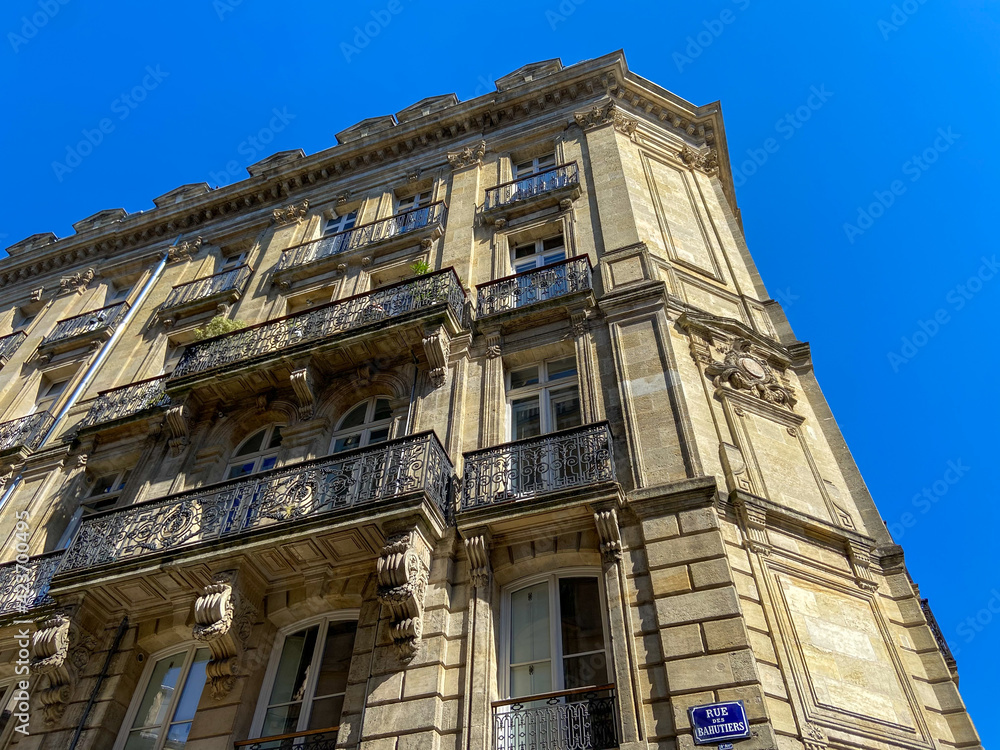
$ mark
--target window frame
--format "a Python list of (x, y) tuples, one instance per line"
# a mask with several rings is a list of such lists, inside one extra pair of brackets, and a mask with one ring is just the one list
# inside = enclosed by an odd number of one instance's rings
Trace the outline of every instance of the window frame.
[[(510, 442), (531, 438), (514, 438), (513, 402), (537, 394), (539, 398), (539, 434), (532, 437), (541, 437), (559, 431), (554, 425), (551, 411), (552, 405), (552, 395), (574, 387), (579, 402), (581, 388), (579, 362), (574, 354), (544, 358), (535, 362), (507, 368), (504, 374), (505, 382), (506, 417), (508, 428), (507, 432)], [(553, 380), (549, 379), (548, 367), (550, 363), (567, 359), (573, 359), (575, 366), (575, 376)], [(539, 367), (539, 383), (512, 388), (512, 375), (515, 371), (525, 369), (532, 366)], [(573, 427), (579, 427), (584, 425), (581, 401), (580, 423)]]
[[(170, 705), (161, 725), (161, 741), (154, 750), (163, 750), (170, 726), (174, 723), (173, 718), (189, 677), (196, 653), (200, 650), (208, 650), (207, 644), (195, 641), (185, 645), (177, 644), (160, 650), (147, 656), (146, 663), (135, 693), (133, 695), (112, 750), (123, 750), (134, 727), (132, 726), (149, 686), (156, 664), (160, 661), (176, 654), (186, 653)], [(207, 676), (198, 702), (199, 705), (209, 682)], [(192, 721), (192, 725), (197, 713), (197, 706)], [(209, 662), (212, 655), (209, 651)]]
[[(8, 681), (0, 682), (0, 714), (19, 688), (19, 683), (25, 679), (16, 677)], [(12, 712), (7, 724), (0, 729), (0, 749), (5, 748), (9, 745), (14, 729), (17, 725), (17, 719)]]
[[(511, 649), (512, 641), (510, 631), (512, 624), (511, 596), (521, 590), (545, 581), (549, 582), (550, 616), (550, 660), (552, 667), (553, 686), (551, 692), (565, 691), (562, 663), (564, 657), (559, 615), (558, 581), (562, 578), (596, 578), (600, 600), (599, 607), (603, 631), (608, 684), (617, 684), (614, 668), (609, 615), (602, 568), (596, 565), (565, 567), (517, 579), (503, 587), (501, 592), (500, 645), (502, 656), (500, 663), (501, 680), (499, 685), (501, 700), (510, 700)], [(532, 696), (520, 696), (527, 699)]]
[[(233, 481), (280, 468), (279, 458), (281, 453), (284, 436), (280, 436), (282, 440), (276, 447), (268, 447), (273, 438), (275, 429), (280, 429), (288, 427), (285, 423), (274, 422), (251, 432), (239, 442), (230, 454), (225, 469), (223, 481)], [(241, 456), (237, 453), (241, 447), (260, 432), (265, 432), (260, 449)], [(249, 463), (252, 459), (254, 464), (254, 469), (247, 473), (236, 476), (230, 476), (230, 472), (238, 465)], [(275, 464), (267, 469), (260, 469), (260, 461), (273, 456), (275, 460)]]
[[(561, 227), (557, 233), (537, 239), (511, 243), (509, 249), (509, 259), (512, 275), (518, 275), (531, 272), (567, 260), (571, 257), (568, 251), (565, 233)], [(558, 248), (545, 250), (544, 243), (557, 237), (561, 238), (562, 242), (561, 246), (562, 256), (559, 260), (545, 261), (546, 256), (557, 252)], [(520, 258), (516, 257), (517, 250), (534, 244), (534, 252)], [(535, 262), (532, 267), (518, 270), (518, 266), (526, 265), (530, 261)]]
[[(73, 375), (69, 375), (58, 379), (51, 379), (43, 375), (41, 385), (44, 386), (44, 392), (40, 389), (33, 402), (33, 406), (29, 412), (30, 415), (47, 411), (54, 416), (56, 415), (56, 405), (60, 403), (70, 389), (70, 385), (73, 379)], [(47, 406), (43, 408), (40, 405), (50, 398), (52, 387), (60, 383), (64, 383), (63, 387), (48, 402)]]
[[(403, 213), (416, 210), (427, 207), (434, 203), (434, 190), (433, 187), (403, 196), (394, 196), (394, 215), (399, 215)], [(401, 205), (409, 200), (412, 204), (405, 208)]]
[[(332, 211), (330, 217), (324, 217), (321, 232), (321, 237), (328, 237), (352, 230), (357, 226), (360, 213), (360, 209), (355, 209), (339, 215), (336, 211)], [(338, 225), (337, 231), (329, 231), (331, 225)]]
[[(337, 421), (337, 427), (331, 435), (328, 451), (330, 455), (368, 447), (373, 444), (370, 441), (372, 429), (380, 429), (388, 426), (387, 438), (373, 445), (381, 445), (394, 439), (394, 430), (395, 416), (391, 416), (387, 419), (375, 421), (368, 417), (374, 417), (378, 400), (389, 401), (391, 410), (391, 397), (384, 395), (375, 395), (355, 403), (345, 410)], [(346, 428), (340, 427), (344, 420), (362, 404), (367, 404), (365, 421), (361, 424), (353, 427)], [(353, 448), (348, 448), (337, 452), (335, 447), (338, 440), (354, 434), (360, 434), (359, 444)]]
[[(559, 166), (555, 150), (550, 151), (530, 158), (518, 159), (519, 160), (511, 159), (511, 174), (513, 180), (521, 180), (549, 170), (554, 169)], [(518, 174), (519, 166), (528, 162), (529, 160), (531, 163), (530, 171), (527, 171), (522, 174)], [(551, 165), (542, 165), (541, 162), (550, 158), (550, 156), (552, 161)]]
[[(321, 629), (317, 636), (317, 645), (325, 643), (325, 637), (331, 623), (347, 622), (354, 621), (360, 625), (360, 609), (344, 609), (298, 621), (279, 630), (273, 641), (270, 655), (251, 724), (249, 739), (265, 739), (261, 734), (275, 680), (286, 640), (289, 635), (319, 624)], [(318, 664), (322, 657), (322, 648), (316, 648), (310, 666), (310, 676), (307, 680), (307, 688), (302, 700), (303, 706), (309, 704), (309, 711), (303, 711), (299, 718), (299, 724), (308, 724), (310, 717), (318, 676)], [(354, 655), (352, 651), (348, 672), (352, 665)]]

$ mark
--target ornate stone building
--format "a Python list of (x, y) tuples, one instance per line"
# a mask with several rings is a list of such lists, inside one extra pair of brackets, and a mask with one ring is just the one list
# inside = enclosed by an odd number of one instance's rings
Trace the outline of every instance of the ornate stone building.
[(719, 105), (694, 106), (628, 70), (621, 52), (565, 68), (557, 60), (528, 65), (496, 81), (496, 91), (468, 102), (441, 95), (348, 128), (322, 153), (281, 152), (248, 167), (249, 178), (224, 188), (182, 185), (139, 214), (109, 209), (76, 223), (74, 236), (35, 235), (12, 246), (0, 264), (0, 473), (3, 477), (0, 667), (4, 750), (227, 750), (231, 748), (538, 750), (693, 748), (689, 706), (742, 699), (753, 731), (740, 750), (924, 750), (981, 746), (958, 692), (954, 661), (867, 492), (814, 377), (809, 351), (764, 289), (743, 239)]

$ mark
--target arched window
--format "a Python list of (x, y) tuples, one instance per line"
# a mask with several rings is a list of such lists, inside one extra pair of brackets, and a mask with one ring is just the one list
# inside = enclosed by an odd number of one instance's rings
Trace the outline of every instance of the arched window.
[(326, 730), (322, 740), (332, 739), (339, 724), (347, 685), (357, 626), (357, 621), (326, 617), (303, 626), (296, 626), (276, 641), (273, 657), (266, 676), (254, 722), (252, 737), (264, 739), (295, 734), (310, 734), (318, 730)]
[(389, 439), (392, 420), (392, 411), (389, 399), (384, 397), (373, 397), (356, 405), (340, 420), (331, 445), (331, 452), (336, 453), (383, 442)]
[(135, 693), (123, 730), (115, 746), (115, 750), (179, 750), (185, 747), (195, 713), (206, 683), (206, 667), (211, 657), (208, 648), (198, 648), (194, 645), (150, 662), (144, 676), (141, 690)]
[(254, 433), (243, 441), (233, 454), (227, 470), (227, 479), (232, 479), (269, 470), (275, 467), (282, 439), (281, 431), (282, 425), (271, 425)]

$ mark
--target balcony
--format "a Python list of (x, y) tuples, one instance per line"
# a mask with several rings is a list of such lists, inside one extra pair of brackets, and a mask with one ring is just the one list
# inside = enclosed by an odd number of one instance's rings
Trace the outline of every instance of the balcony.
[(48, 593), (53, 575), (62, 557), (63, 551), (58, 551), (29, 558), (24, 562), (13, 561), (0, 565), (0, 618), (15, 614), (24, 614), (35, 608), (52, 603)]
[(494, 750), (606, 750), (619, 747), (618, 719), (615, 685), (605, 685), (550, 693), (493, 703)]
[(313, 730), (257, 739), (235, 742), (234, 747), (238, 750), (335, 750), (339, 727), (329, 728), (330, 729)]
[(461, 501), (462, 511), (533, 498), (567, 490), (616, 481), (612, 447), (612, 436), (607, 421), (544, 435), (464, 454), (464, 478)]
[(588, 256), (579, 256), (529, 271), (477, 285), (477, 319), (517, 311), (532, 307), (534, 311), (551, 308), (552, 304), (542, 305), (558, 300), (561, 306), (578, 296), (590, 296), (592, 289), (592, 270)]
[(444, 201), (414, 209), (380, 220), (284, 250), (274, 270), (274, 281), (282, 286), (287, 286), (291, 281), (333, 269), (339, 263), (334, 259), (339, 255), (364, 248), (372, 252), (386, 253), (395, 248), (432, 241), (442, 236), (447, 207)]
[(96, 346), (110, 339), (116, 328), (125, 317), (129, 309), (128, 302), (119, 302), (109, 306), (59, 321), (54, 329), (40, 344), (38, 351), (40, 359), (46, 361), (56, 354), (88, 345)]
[(465, 294), (453, 269), (436, 272), (192, 344), (187, 348), (167, 383), (168, 394), (180, 393), (202, 386), (213, 389), (214, 395), (227, 397), (246, 394), (247, 380), (235, 380), (252, 369), (261, 387), (271, 387), (288, 382), (295, 358), (306, 359), (315, 356), (332, 372), (363, 364), (377, 358), (390, 359), (423, 351), (427, 327), (444, 324), (451, 336), (469, 327), (465, 307)]
[(557, 166), (542, 172), (504, 183), (486, 191), (482, 214), (486, 224), (496, 225), (516, 215), (556, 205), (564, 205), (563, 201), (573, 201), (581, 195), (578, 165), (574, 162), (569, 164)]
[(19, 348), (27, 337), (25, 331), (17, 331), (0, 338), (0, 366), (5, 365)]
[(252, 269), (245, 264), (226, 271), (174, 286), (159, 310), (158, 316), (165, 326), (170, 327), (179, 317), (185, 317), (209, 310), (214, 310), (221, 313), (241, 298), (252, 274)]
[(0, 423), (0, 455), (19, 450), (31, 451), (36, 449), (54, 422), (54, 418), (48, 411), (33, 414), (11, 421)]
[(195, 547), (201, 553), (210, 547), (232, 555), (234, 547), (278, 531), (284, 543), (297, 534), (306, 535), (331, 525), (331, 517), (348, 516), (358, 510), (368, 519), (392, 505), (404, 505), (407, 499), (428, 500), (447, 519), (454, 468), (434, 433), (426, 432), (370, 447), (350, 451), (85, 517), (59, 568), (59, 574), (90, 569), (152, 556), (154, 565), (166, 555), (172, 557)]
[(170, 399), (165, 392), (166, 376), (161, 376), (111, 389), (101, 391), (84, 418), (78, 425), (79, 432), (114, 423), (122, 423), (164, 408), (170, 404)]

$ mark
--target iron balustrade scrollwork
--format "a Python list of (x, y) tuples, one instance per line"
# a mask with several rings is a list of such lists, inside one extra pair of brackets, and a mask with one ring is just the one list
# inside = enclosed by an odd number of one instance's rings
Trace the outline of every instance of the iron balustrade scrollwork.
[(232, 291), (243, 292), (253, 270), (245, 264), (226, 271), (174, 286), (162, 305), (162, 309), (169, 309), (226, 292)]
[(9, 360), (18, 349), (27, 337), (25, 331), (16, 331), (0, 338), (0, 364), (5, 363)]
[(281, 271), (310, 263), (421, 229), (442, 225), (448, 208), (444, 202), (437, 202), (424, 207), (409, 210), (392, 216), (331, 235), (285, 250), (275, 267), (275, 271)]
[(537, 303), (592, 289), (592, 270), (588, 256), (579, 256), (477, 286), (477, 316), (481, 317), (522, 308)]
[(41, 342), (41, 346), (45, 346), (88, 334), (99, 330), (113, 329), (123, 320), (129, 309), (129, 304), (123, 301), (106, 307), (59, 321), (51, 333)]
[(939, 649), (944, 657), (946, 662), (950, 667), (954, 667), (956, 661), (953, 655), (933, 612), (930, 607), (928, 599), (922, 598), (920, 601), (920, 606)]
[(454, 469), (438, 439), (431, 431), (369, 447), (350, 451), (94, 515), (84, 519), (60, 566), (60, 573), (160, 553), (172, 553), (195, 544), (234, 537), (271, 526), (307, 520), (320, 515), (377, 504), (414, 492), (422, 492), (448, 516)]
[(234, 742), (235, 750), (335, 750), (338, 735), (339, 727), (292, 733), (243, 741)]
[(0, 423), (0, 452), (21, 447), (31, 450), (36, 449), (47, 432), (54, 422), (54, 418), (48, 411), (44, 411), (6, 422)]
[(556, 692), (493, 703), (494, 737), (494, 750), (606, 750), (619, 747), (619, 724), (615, 685), (607, 685)]
[(611, 430), (606, 421), (548, 434), (464, 454), (464, 475), (461, 502), (462, 510), (533, 497), (555, 491), (615, 480)]
[(485, 195), (484, 210), (487, 212), (564, 188), (579, 185), (579, 172), (577, 164), (573, 163), (559, 166), (522, 178), (507, 182), (487, 190)]
[(12, 614), (23, 614), (38, 607), (53, 603), (48, 593), (53, 575), (61, 560), (64, 551), (61, 550), (29, 558), (24, 562), (13, 561), (0, 565), (0, 617)]
[(255, 358), (279, 353), (302, 344), (310, 344), (353, 330), (380, 323), (389, 323), (394, 319), (440, 305), (446, 306), (463, 326), (468, 326), (465, 305), (465, 294), (454, 271), (446, 269), (321, 306), (299, 313), (195, 343), (187, 347), (172, 375), (172, 379), (220, 368)]
[(164, 408), (170, 404), (170, 398), (165, 392), (166, 375), (145, 380), (100, 392), (98, 396), (79, 425), (79, 430), (127, 418), (154, 409)]

